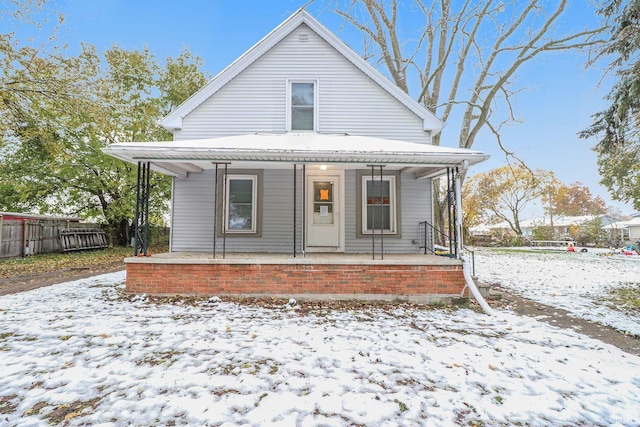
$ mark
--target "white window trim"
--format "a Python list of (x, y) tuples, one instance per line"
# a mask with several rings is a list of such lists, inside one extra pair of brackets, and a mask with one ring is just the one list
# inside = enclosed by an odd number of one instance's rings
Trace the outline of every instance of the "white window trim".
[[(392, 234), (397, 234), (397, 209), (396, 186), (396, 176), (392, 175), (383, 175), (382, 180), (389, 182), (390, 194), (389, 210), (391, 215), (390, 224), (391, 229), (385, 229), (383, 233)], [(363, 175), (361, 189), (362, 189), (361, 200), (361, 210), (362, 208), (361, 216), (362, 234), (372, 234), (372, 230), (367, 230), (367, 213), (367, 182), (372, 180), (371, 176)], [(379, 181), (381, 177), (375, 176), (372, 181)], [(379, 228), (374, 231), (379, 232)]]
[[(234, 174), (232, 175), (228, 175), (226, 184), (225, 195), (225, 214), (224, 223), (225, 233), (230, 234), (255, 234), (257, 229), (257, 193), (258, 175), (240, 175)], [(249, 230), (245, 230), (229, 229), (229, 223), (230, 201), (229, 199), (231, 180), (252, 180), (252, 228)]]
[[(286, 98), (286, 126), (287, 132), (318, 132), (318, 102), (319, 84), (319, 80), (315, 79), (287, 79)], [(314, 85), (314, 106), (313, 104), (314, 113), (313, 118), (314, 126), (314, 130), (292, 130), (292, 101), (291, 103), (292, 87), (292, 83), (310, 83)]]

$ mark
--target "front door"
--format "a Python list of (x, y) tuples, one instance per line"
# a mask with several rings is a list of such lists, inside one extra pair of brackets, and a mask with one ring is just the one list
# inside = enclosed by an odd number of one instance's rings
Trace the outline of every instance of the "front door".
[(325, 175), (319, 176), (309, 175), (307, 181), (307, 251), (323, 251), (334, 252), (341, 251), (342, 210), (341, 175)]

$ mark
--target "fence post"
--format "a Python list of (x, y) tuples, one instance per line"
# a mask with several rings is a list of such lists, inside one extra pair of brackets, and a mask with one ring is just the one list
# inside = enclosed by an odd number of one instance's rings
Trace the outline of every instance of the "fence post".
[(3, 215), (0, 214), (0, 259), (2, 256), (2, 243), (3, 225)]
[(25, 218), (24, 220), (23, 218), (22, 223), (23, 238), (22, 245), (22, 256), (25, 257), (29, 254), (27, 253), (28, 229), (28, 223)]

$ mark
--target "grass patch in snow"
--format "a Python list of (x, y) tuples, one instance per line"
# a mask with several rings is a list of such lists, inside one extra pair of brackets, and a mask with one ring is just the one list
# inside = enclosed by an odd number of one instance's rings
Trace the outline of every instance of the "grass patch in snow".
[(0, 414), (10, 414), (15, 412), (19, 402), (18, 395), (14, 394), (7, 396), (0, 396)]
[[(6, 259), (0, 260), (0, 278), (9, 278), (19, 276), (41, 274), (51, 272), (57, 272), (63, 270), (88, 270), (96, 268), (102, 268), (118, 266), (124, 267), (123, 259), (132, 256), (132, 249), (129, 247), (113, 247), (102, 250), (85, 251), (68, 253), (60, 253), (38, 254), (26, 257)], [(158, 253), (165, 252), (169, 249), (164, 245), (153, 245), (149, 250), (153, 253)]]
[(608, 301), (611, 308), (629, 312), (640, 312), (640, 283), (628, 283), (627, 285), (609, 290)]

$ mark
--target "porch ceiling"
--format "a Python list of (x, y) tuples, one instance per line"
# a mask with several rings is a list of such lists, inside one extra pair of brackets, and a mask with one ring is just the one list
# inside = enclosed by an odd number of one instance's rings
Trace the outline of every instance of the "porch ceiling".
[(152, 169), (168, 175), (184, 177), (189, 173), (215, 168), (215, 163), (231, 163), (230, 167), (238, 168), (282, 169), (294, 164), (315, 164), (338, 165), (343, 168), (361, 168), (368, 164), (385, 165), (397, 168), (409, 168), (419, 177), (437, 176), (449, 167), (470, 166), (485, 160), (490, 156), (478, 151), (345, 134), (321, 134), (309, 132), (303, 133), (270, 134), (262, 133), (216, 138), (179, 141), (134, 142), (113, 144), (103, 149), (105, 153), (131, 163), (150, 162)]

